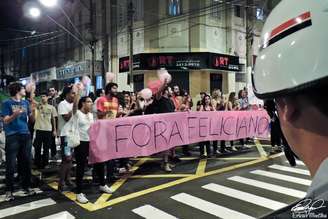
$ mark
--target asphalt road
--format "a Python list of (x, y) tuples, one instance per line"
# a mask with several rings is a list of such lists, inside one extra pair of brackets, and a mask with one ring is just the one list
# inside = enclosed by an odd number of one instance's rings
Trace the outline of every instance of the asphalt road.
[[(123, 175), (121, 179), (110, 185), (116, 191), (111, 195), (99, 193), (97, 185), (92, 182), (91, 177), (86, 176), (85, 193), (90, 200), (88, 204), (82, 205), (75, 202), (75, 194), (71, 192), (60, 193), (56, 191), (56, 167), (45, 171), (34, 171), (34, 179), (38, 195), (31, 197), (21, 197), (18, 190), (14, 202), (4, 202), (0, 196), (0, 218), (46, 218), (50, 219), (97, 218), (153, 218), (157, 219), (166, 218), (258, 218), (296, 201), (305, 196), (306, 191), (311, 182), (309, 173), (301, 162), (294, 168), (290, 167), (281, 153), (269, 155), (269, 147), (265, 147), (253, 145), (250, 150), (237, 153), (223, 155), (217, 158), (199, 160), (197, 150), (193, 151), (193, 157), (183, 158), (181, 162), (177, 163), (172, 173), (165, 173), (160, 168), (160, 158), (156, 157), (134, 159), (134, 165), (130, 173)], [(3, 194), (4, 168), (0, 169), (0, 194)]]

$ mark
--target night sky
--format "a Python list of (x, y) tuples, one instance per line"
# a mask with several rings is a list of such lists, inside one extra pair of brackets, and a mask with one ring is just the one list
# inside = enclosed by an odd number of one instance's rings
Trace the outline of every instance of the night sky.
[(19, 21), (22, 16), (22, 4), (23, 0), (0, 0), (0, 36), (2, 39), (7, 38), (13, 33), (15, 29), (20, 29), (19, 25)]

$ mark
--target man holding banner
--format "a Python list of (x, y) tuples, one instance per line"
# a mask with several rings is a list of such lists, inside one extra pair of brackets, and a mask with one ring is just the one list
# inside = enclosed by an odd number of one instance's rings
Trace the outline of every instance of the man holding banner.
[[(117, 92), (118, 86), (116, 83), (111, 82), (106, 85), (105, 90), (105, 96), (100, 97), (97, 102), (97, 116), (99, 120), (106, 119), (110, 120), (115, 118), (118, 117), (119, 103), (117, 96)], [(110, 160), (106, 162), (107, 172), (107, 180), (109, 181), (113, 181), (117, 178), (114, 177), (115, 167), (115, 160)], [(104, 164), (102, 163), (98, 163), (99, 168), (104, 168)]]

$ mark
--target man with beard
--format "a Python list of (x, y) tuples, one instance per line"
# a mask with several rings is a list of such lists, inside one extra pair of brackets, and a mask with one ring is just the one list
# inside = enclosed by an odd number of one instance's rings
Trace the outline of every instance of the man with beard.
[[(106, 84), (105, 91), (105, 96), (100, 97), (97, 102), (97, 113), (98, 119), (114, 119), (118, 117), (119, 115), (119, 101), (117, 97), (118, 89), (118, 85), (115, 83), (111, 83)], [(110, 181), (115, 181), (116, 179), (115, 174), (114, 176), (115, 168), (115, 160), (111, 160), (106, 162), (107, 170), (107, 180)], [(104, 188), (104, 192), (109, 193), (113, 192), (106, 185), (106, 188)], [(103, 163), (99, 163), (97, 168), (103, 168)]]

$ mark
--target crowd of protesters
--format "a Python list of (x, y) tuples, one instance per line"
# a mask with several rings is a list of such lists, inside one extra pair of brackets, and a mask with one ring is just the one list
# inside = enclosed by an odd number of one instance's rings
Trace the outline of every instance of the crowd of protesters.
[[(38, 169), (44, 169), (49, 167), (49, 159), (62, 159), (59, 172), (58, 191), (65, 191), (74, 184), (71, 180), (72, 164), (76, 161), (76, 187), (77, 201), (81, 203), (87, 203), (88, 199), (83, 192), (83, 178), (87, 167), (89, 150), (89, 136), (88, 131), (92, 123), (96, 120), (108, 120), (117, 118), (142, 115), (189, 111), (193, 110), (202, 111), (227, 111), (250, 110), (247, 94), (247, 89), (239, 90), (238, 95), (234, 92), (224, 96), (219, 89), (215, 89), (211, 94), (204, 92), (200, 92), (200, 98), (195, 105), (189, 93), (176, 85), (169, 87), (166, 81), (150, 99), (144, 99), (140, 93), (124, 91), (119, 94), (117, 83), (107, 83), (106, 88), (97, 90), (95, 95), (82, 96), (82, 88), (73, 84), (65, 86), (60, 96), (54, 88), (49, 88), (47, 93), (40, 93), (41, 101), (35, 101), (33, 92), (26, 94), (24, 87), (18, 83), (14, 83), (9, 86), (11, 98), (3, 103), (2, 112), (6, 137), (6, 175), (7, 187), (6, 200), (13, 200), (13, 177), (16, 169), (21, 178), (23, 190), (28, 194), (34, 194), (30, 187), (32, 158), (31, 153), (31, 147), (34, 146), (34, 167)], [(129, 171), (132, 165), (128, 158), (123, 158), (93, 165), (92, 175), (95, 181), (99, 183), (99, 190), (103, 193), (113, 193), (106, 183), (112, 183), (118, 179), (119, 171)], [(220, 141), (220, 149), (218, 149), (218, 141), (207, 141), (198, 143), (200, 160), (209, 157), (216, 157), (221, 155), (249, 148), (246, 144), (251, 139), (240, 139), (239, 147), (235, 146), (233, 140), (227, 145), (225, 141)], [(176, 163), (181, 161), (174, 148), (167, 151), (161, 152), (162, 162), (161, 168), (166, 172), (171, 172)], [(69, 123), (73, 117), (77, 120), (80, 144), (73, 148), (68, 145)], [(182, 152), (184, 156), (192, 156), (192, 145), (182, 145)], [(57, 139), (59, 137), (60, 153), (57, 153)]]

